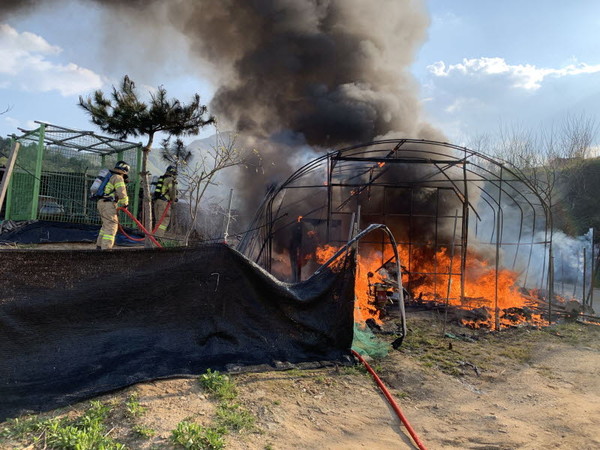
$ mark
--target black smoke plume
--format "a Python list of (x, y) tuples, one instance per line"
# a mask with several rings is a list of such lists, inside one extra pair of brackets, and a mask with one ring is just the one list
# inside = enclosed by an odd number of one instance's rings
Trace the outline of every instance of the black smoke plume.
[[(127, 14), (137, 26), (119, 33), (129, 33), (127, 38), (134, 39), (140, 27), (152, 28), (152, 19), (157, 23), (168, 22), (188, 37), (194, 55), (211, 64), (217, 89), (211, 104), (214, 113), (239, 131), (267, 139), (283, 130), (298, 134), (311, 146), (327, 147), (364, 142), (392, 133), (422, 138), (437, 137), (435, 131), (421, 122), (417, 93), (418, 88), (408, 70), (416, 51), (425, 39), (428, 18), (422, 1), (381, 0), (370, 2), (359, 0), (233, 0), (210, 1), (175, 0), (166, 4), (157, 0), (82, 0), (115, 9), (116, 14)], [(0, 14), (24, 11), (36, 5), (50, 6), (46, 0), (4, 0), (0, 5)], [(53, 4), (60, 5), (64, 1), (54, 0)]]
[[(250, 212), (261, 199), (265, 184), (285, 179), (298, 165), (298, 154), (308, 147), (317, 152), (370, 141), (380, 137), (402, 137), (440, 139), (441, 134), (422, 121), (417, 84), (408, 70), (416, 52), (424, 41), (429, 20), (423, 0), (302, 0), (174, 0), (167, 2), (156, 0), (79, 0), (108, 8), (114, 18), (127, 18), (131, 26), (115, 26), (108, 16), (103, 32), (112, 40), (141, 40), (154, 30), (158, 33), (167, 25), (184, 34), (189, 42), (190, 56), (205, 73), (208, 66), (216, 92), (209, 106), (223, 129), (232, 129), (246, 137), (247, 144), (257, 147), (265, 164), (264, 183), (257, 183), (256, 174), (240, 174), (240, 192), (246, 196), (244, 203)], [(59, 6), (65, 1), (3, 0), (0, 4), (0, 18), (10, 13), (26, 12), (33, 7)], [(162, 51), (148, 48), (148, 53)], [(158, 61), (156, 53), (150, 61)], [(170, 52), (186, 50), (171, 48)]]
[(231, 122), (236, 130), (265, 138), (284, 131), (292, 131), (312, 146), (325, 147), (365, 142), (390, 133), (410, 135), (414, 137), (431, 137), (434, 132), (420, 122), (417, 85), (407, 71), (416, 51), (425, 38), (428, 19), (421, 1), (400, 2), (389, 0), (366, 2), (359, 0), (314, 0), (301, 2), (290, 0), (226, 0), (217, 2), (181, 2), (178, 13), (171, 9), (171, 21), (191, 39), (193, 51), (214, 65), (219, 78), (217, 91), (211, 103), (214, 113)]

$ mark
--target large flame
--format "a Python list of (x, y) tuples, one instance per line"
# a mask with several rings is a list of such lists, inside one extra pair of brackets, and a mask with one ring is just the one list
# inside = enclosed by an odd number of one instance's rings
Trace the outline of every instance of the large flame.
[[(532, 297), (522, 292), (518, 285), (518, 273), (507, 269), (497, 269), (477, 253), (469, 252), (466, 259), (464, 286), (461, 286), (460, 267), (460, 255), (452, 254), (447, 248), (441, 248), (435, 255), (412, 249), (410, 273), (405, 265), (408, 261), (408, 249), (398, 245), (398, 251), (402, 265), (402, 281), (417, 301), (443, 303), (471, 310), (477, 309), (483, 313), (476, 320), (462, 319), (463, 324), (474, 327), (485, 327), (510, 326), (526, 322), (533, 323), (541, 323), (541, 317), (531, 312), (528, 307), (533, 303)], [(373, 305), (372, 288), (369, 284), (368, 272), (375, 274), (370, 283), (381, 281), (377, 274), (383, 263), (392, 258), (392, 251), (382, 253), (363, 246), (357, 258), (357, 271), (355, 289), (355, 320), (361, 323), (372, 317), (377, 323), (382, 323), (380, 313)], [(323, 246), (316, 251), (317, 262), (323, 263), (339, 249), (329, 246)]]
[[(381, 263), (377, 263), (377, 257), (376, 252), (369, 252), (367, 255), (359, 254), (357, 258), (357, 264), (355, 284), (355, 307), (354, 318), (356, 322), (363, 323), (370, 318), (374, 319), (377, 323), (382, 324), (380, 316), (381, 312), (376, 309), (372, 303), (372, 299), (370, 295), (369, 279), (367, 275), (370, 271), (375, 272)], [(326, 245), (316, 250), (316, 256), (318, 264), (322, 264), (332, 257), (340, 248)], [(381, 254), (379, 254), (379, 261), (381, 258)]]
[[(413, 252), (411, 272), (423, 274), (411, 277), (411, 281), (414, 285), (411, 289), (416, 297), (424, 301), (448, 302), (448, 304), (470, 309), (483, 308), (490, 313), (489, 319), (481, 318), (477, 321), (462, 321), (466, 324), (473, 326), (485, 326), (492, 327), (513, 325), (525, 322), (539, 323), (542, 317), (531, 313), (528, 307), (534, 302), (531, 296), (523, 293), (518, 284), (519, 273), (503, 268), (496, 269), (495, 265), (491, 264), (481, 256), (471, 251), (467, 253), (464, 271), (464, 293), (460, 275), (460, 256), (451, 254), (445, 247), (436, 252), (435, 258), (426, 257), (418, 252)], [(407, 260), (408, 253), (399, 247), (402, 262)], [(409, 275), (404, 273), (403, 279), (407, 284)]]

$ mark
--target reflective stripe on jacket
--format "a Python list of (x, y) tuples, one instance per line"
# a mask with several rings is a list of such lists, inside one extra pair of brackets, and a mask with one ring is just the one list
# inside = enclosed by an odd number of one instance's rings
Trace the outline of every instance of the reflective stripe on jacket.
[(129, 204), (128, 193), (127, 195), (126, 185), (123, 176), (119, 174), (113, 174), (106, 185), (104, 191), (104, 197), (117, 202), (117, 206), (121, 207)]
[(173, 176), (167, 175), (162, 175), (157, 183), (157, 187), (158, 197), (163, 199), (167, 201), (174, 200), (177, 194), (176, 191), (176, 182)]

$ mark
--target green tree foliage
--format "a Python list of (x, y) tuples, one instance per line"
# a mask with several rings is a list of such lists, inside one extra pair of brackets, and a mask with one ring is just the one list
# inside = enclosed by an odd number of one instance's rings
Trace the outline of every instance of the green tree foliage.
[(206, 118), (207, 107), (200, 104), (200, 98), (198, 94), (194, 95), (191, 101), (187, 106), (176, 99), (168, 99), (166, 89), (160, 85), (156, 93), (150, 93), (150, 101), (146, 103), (140, 99), (135, 88), (135, 83), (126, 75), (119, 87), (113, 87), (111, 97), (107, 98), (103, 92), (99, 90), (85, 100), (80, 96), (79, 105), (90, 114), (92, 122), (106, 132), (124, 139), (128, 137), (146, 136), (149, 140), (146, 146), (149, 150), (156, 132), (163, 132), (173, 136), (196, 135), (202, 127), (215, 121), (212, 117)]
[(168, 99), (166, 88), (159, 86), (157, 92), (150, 92), (150, 99), (147, 103), (141, 99), (136, 90), (134, 82), (126, 75), (118, 87), (113, 86), (112, 93), (108, 96), (99, 89), (86, 99), (79, 97), (79, 104), (90, 116), (91, 121), (103, 131), (123, 139), (130, 137), (146, 137), (147, 141), (144, 147), (142, 166), (142, 176), (144, 192), (144, 219), (146, 228), (151, 226), (151, 212), (148, 181), (147, 176), (147, 159), (156, 134), (160, 132), (172, 136), (196, 135), (202, 127), (214, 122), (214, 117), (207, 117), (207, 107), (200, 104), (200, 96), (196, 93), (189, 104), (183, 104), (179, 99)]
[(193, 157), (192, 152), (186, 147), (181, 139), (176, 139), (172, 145), (169, 137), (162, 141), (161, 148), (161, 159), (170, 165), (174, 165), (177, 169), (181, 165), (187, 165)]
[[(557, 222), (558, 227), (572, 235), (581, 235), (587, 232), (589, 228), (595, 228), (596, 234), (600, 233), (600, 183), (600, 158), (587, 159), (581, 164), (574, 167), (565, 167), (562, 171), (561, 181), (559, 188), (561, 195), (561, 200), (559, 204), (563, 212)], [(598, 237), (596, 237), (596, 243), (598, 243)]]
[(10, 151), (11, 147), (11, 139), (8, 138), (4, 138), (0, 137), (0, 165), (2, 165), (6, 163), (8, 155)]

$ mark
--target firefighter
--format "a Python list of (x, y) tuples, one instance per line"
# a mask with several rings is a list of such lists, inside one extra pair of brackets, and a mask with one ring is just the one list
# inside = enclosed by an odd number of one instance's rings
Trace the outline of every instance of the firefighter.
[(177, 192), (176, 185), (177, 167), (172, 165), (167, 167), (165, 174), (158, 178), (154, 195), (154, 217), (157, 223), (162, 218), (162, 220), (155, 234), (156, 237), (163, 237), (169, 225), (171, 216), (171, 206), (165, 214), (165, 210), (170, 202), (177, 202)]
[(131, 167), (124, 161), (118, 161), (113, 169), (109, 169), (112, 174), (105, 187), (104, 191), (97, 205), (102, 224), (97, 241), (97, 249), (107, 250), (113, 247), (118, 227), (117, 207), (127, 208), (129, 203), (125, 179)]

